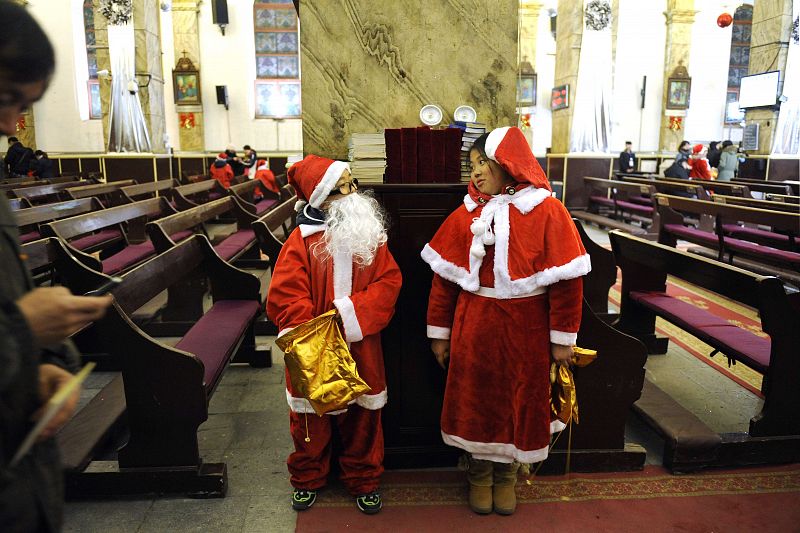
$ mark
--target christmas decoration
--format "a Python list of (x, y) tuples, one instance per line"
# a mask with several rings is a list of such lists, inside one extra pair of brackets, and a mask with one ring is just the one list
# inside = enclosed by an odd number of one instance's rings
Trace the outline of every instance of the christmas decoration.
[(669, 125), (669, 129), (673, 131), (678, 131), (682, 129), (682, 123), (683, 117), (672, 116), (668, 118), (670, 118)]
[(115, 26), (118, 25), (124, 25), (130, 22), (132, 17), (132, 0), (101, 0), (99, 8), (100, 13), (107, 19), (109, 25)]
[(721, 28), (725, 28), (729, 26), (733, 22), (733, 18), (731, 14), (727, 13), (722, 13), (717, 19), (717, 25)]
[(606, 29), (610, 25), (611, 19), (611, 8), (610, 3), (606, 0), (593, 0), (587, 4), (585, 14), (586, 26), (592, 30), (599, 31)]
[(179, 123), (181, 128), (188, 129), (193, 129), (196, 125), (194, 113), (180, 113), (179, 118)]
[(22, 117), (19, 117), (16, 123), (16, 132), (18, 132), (26, 129), (26, 120), (24, 116), (20, 116)]
[(531, 120), (531, 114), (524, 114), (520, 115), (520, 129), (525, 130), (526, 130), (530, 129), (531, 125), (530, 118)]

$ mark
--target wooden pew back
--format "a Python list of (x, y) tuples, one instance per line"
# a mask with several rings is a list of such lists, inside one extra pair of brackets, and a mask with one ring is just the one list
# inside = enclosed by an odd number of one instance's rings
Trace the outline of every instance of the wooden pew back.
[(134, 180), (122, 180), (109, 183), (81, 186), (67, 189), (67, 192), (72, 199), (77, 199), (95, 196), (99, 197), (106, 195), (111, 195), (115, 193), (118, 193), (120, 188), (136, 184)]
[(96, 198), (86, 198), (78, 200), (72, 200), (22, 209), (14, 212), (15, 217), (19, 227), (56, 220), (103, 209), (102, 206)]
[(161, 195), (171, 197), (171, 191), (175, 185), (172, 179), (162, 180), (121, 187), (120, 191), (126, 199), (132, 202), (140, 199), (144, 196), (151, 198)]
[(150, 218), (159, 216), (164, 213), (169, 212), (171, 208), (164, 198), (156, 198), (105, 209), (101, 212), (84, 214), (49, 223), (42, 226), (43, 232), (50, 236), (58, 237), (66, 241), (78, 236), (121, 223), (144, 217)]
[(294, 206), (296, 202), (294, 198), (290, 198), (272, 209), (266, 214), (251, 224), (257, 239), (260, 249), (268, 258), (270, 268), (274, 269), (281, 248), (295, 227), (296, 213)]
[(67, 189), (80, 186), (84, 186), (88, 183), (84, 181), (73, 181), (69, 182), (61, 182), (63, 183), (40, 185), (31, 187), (12, 189), (12, 193), (18, 198), (25, 198), (32, 202), (40, 198), (48, 196), (60, 195)]
[(796, 213), (800, 213), (800, 205), (750, 198), (744, 198), (732, 196), (720, 195), (713, 195), (713, 201), (717, 203), (750, 207), (768, 210), (789, 212)]
[(621, 177), (624, 181), (652, 185), (658, 193), (668, 193), (678, 191), (687, 194), (695, 195), (700, 199), (709, 199), (710, 197), (704, 188), (699, 183), (693, 182), (663, 181), (622, 175)]

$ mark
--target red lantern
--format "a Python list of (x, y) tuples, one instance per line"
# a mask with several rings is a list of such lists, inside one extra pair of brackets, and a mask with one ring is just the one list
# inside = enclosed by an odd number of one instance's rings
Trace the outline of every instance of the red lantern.
[(722, 13), (717, 19), (717, 23), (720, 28), (725, 28), (732, 24), (733, 18), (729, 13)]

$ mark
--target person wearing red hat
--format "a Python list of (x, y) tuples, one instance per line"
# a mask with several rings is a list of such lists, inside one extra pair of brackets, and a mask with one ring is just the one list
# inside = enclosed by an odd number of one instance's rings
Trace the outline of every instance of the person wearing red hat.
[(516, 506), (515, 486), (519, 464), (543, 461), (547, 456), (551, 433), (565, 427), (558, 421), (551, 423), (549, 370), (551, 360), (565, 364), (570, 359), (580, 323), (582, 300), (582, 276), (590, 271), (590, 261), (569, 214), (560, 201), (552, 196), (550, 186), (519, 127), (503, 127), (477, 139), (470, 152), (471, 180), (462, 206), (451, 214), (421, 253), (434, 272), (427, 314), (427, 330), (435, 357), (448, 372), (441, 419), (441, 430), (444, 443), (468, 451), (469, 506), (477, 513), (513, 514)]
[(386, 245), (387, 237), (383, 212), (375, 198), (358, 191), (358, 181), (352, 177), (347, 163), (310, 155), (288, 169), (288, 180), (297, 192), (297, 227), (283, 245), (272, 276), (267, 301), (267, 316), (277, 325), (280, 336), (313, 318), (335, 308), (360, 375), (371, 388), (370, 393), (359, 397), (345, 410), (318, 417), (309, 402), (293, 390), (288, 374), (286, 380), (286, 393), (290, 411), (290, 427), (295, 449), (287, 460), (293, 492), (292, 507), (300, 512), (314, 504), (317, 490), (325, 486), (330, 468), (332, 425), (336, 425), (343, 445), (339, 458), (342, 483), (355, 496), (358, 509), (370, 515), (381, 510), (382, 504), (378, 489), (384, 455), (381, 410), (387, 400), (386, 384), (380, 338), (380, 332), (389, 324), (402, 281), (400, 270)]
[(259, 159), (256, 164), (254, 178), (261, 181), (265, 188), (276, 194), (280, 195), (280, 190), (274, 174), (269, 168), (267, 160)]
[(712, 178), (711, 172), (706, 158), (707, 148), (702, 144), (697, 144), (693, 147), (692, 154), (690, 161), (691, 169), (689, 175), (690, 179), (696, 179), (711, 180)]
[(226, 189), (230, 187), (234, 174), (232, 169), (227, 160), (227, 155), (224, 153), (220, 153), (210, 167), (210, 173), (211, 177), (219, 182)]

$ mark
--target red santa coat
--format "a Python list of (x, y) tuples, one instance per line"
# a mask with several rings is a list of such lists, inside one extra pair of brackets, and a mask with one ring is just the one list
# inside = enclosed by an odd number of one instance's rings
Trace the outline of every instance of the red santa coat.
[(276, 194), (280, 195), (280, 190), (273, 172), (269, 168), (265, 162), (259, 161), (259, 166), (255, 169), (254, 179), (260, 180), (268, 190)]
[[(280, 336), (299, 325), (336, 307), (342, 319), (345, 339), (348, 343), (360, 376), (372, 388), (371, 392), (356, 399), (356, 403), (362, 407), (373, 410), (382, 408), (387, 402), (386, 384), (379, 332), (387, 326), (394, 313), (394, 307), (402, 282), (400, 270), (385, 244), (379, 248), (371, 265), (362, 267), (354, 263), (350, 254), (334, 256), (332, 260), (322, 261), (314, 254), (314, 244), (320, 242), (325, 225), (300, 225), (292, 233), (283, 246), (272, 275), (267, 304), (267, 315), (278, 327)], [(291, 381), (287, 373), (287, 400), (292, 411), (299, 413), (315, 413), (310, 403), (292, 390)]]
[(562, 423), (550, 423), (549, 388), (550, 343), (574, 345), (580, 323), (582, 296), (582, 276), (590, 271), (590, 262), (571, 219), (563, 205), (544, 188), (527, 187), (512, 195), (497, 195), (481, 206), (467, 194), (464, 205), (451, 214), (421, 254), (435, 272), (428, 308), (428, 337), (451, 340), (450, 360), (441, 421), (442, 437), (446, 443), (464, 449), (479, 458), (502, 462), (539, 462), (547, 457), (550, 433), (564, 428)]

